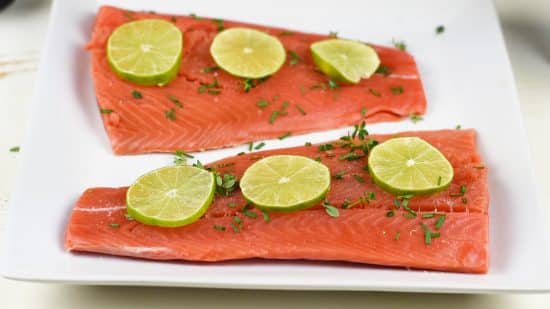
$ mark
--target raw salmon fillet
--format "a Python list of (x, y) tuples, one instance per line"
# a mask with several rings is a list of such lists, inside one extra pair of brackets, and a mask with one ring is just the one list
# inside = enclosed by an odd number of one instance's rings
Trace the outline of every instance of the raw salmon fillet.
[[(213, 19), (188, 16), (173, 16), (139, 12), (131, 12), (112, 7), (104, 6), (99, 11), (88, 47), (91, 54), (92, 72), (97, 100), (100, 109), (113, 111), (101, 114), (113, 151), (117, 154), (135, 154), (153, 152), (172, 152), (176, 150), (197, 151), (226, 147), (263, 139), (274, 138), (290, 131), (294, 135), (346, 126), (366, 119), (369, 123), (396, 120), (411, 114), (424, 114), (426, 106), (426, 100), (416, 64), (412, 56), (398, 49), (378, 46), (374, 46), (386, 71), (372, 76), (356, 85), (340, 85), (335, 90), (329, 86), (327, 77), (316, 69), (310, 54), (309, 47), (312, 42), (328, 38), (328, 36), (297, 32), (276, 28), (230, 21), (217, 22)], [(163, 87), (137, 85), (119, 79), (110, 68), (106, 58), (106, 41), (115, 28), (129, 21), (145, 18), (158, 18), (172, 21), (184, 34), (183, 58), (179, 75), (175, 80)], [(279, 37), (288, 52), (287, 63), (276, 73), (245, 93), (243, 80), (232, 76), (222, 70), (207, 72), (200, 71), (216, 65), (209, 53), (209, 47), (221, 24), (225, 28), (243, 26), (255, 28)], [(268, 105), (262, 108), (257, 105), (260, 100), (268, 101)], [(212, 85), (216, 80), (219, 87), (205, 88), (205, 84)], [(141, 95), (140, 100), (131, 94), (137, 90)], [(276, 110), (279, 117), (271, 119)]]
[[(264, 221), (262, 213), (252, 207), (244, 214), (245, 201), (238, 189), (230, 196), (217, 196), (205, 215), (195, 223), (179, 228), (164, 228), (145, 225), (125, 218), (125, 195), (127, 188), (94, 188), (86, 190), (74, 207), (66, 232), (65, 243), (66, 250), (91, 252), (158, 260), (178, 260), (210, 262), (250, 258), (342, 261), (433, 270), (474, 273), (485, 273), (488, 269), (488, 213), (489, 197), (487, 185), (487, 172), (476, 149), (474, 130), (445, 130), (422, 132), (405, 132), (397, 135), (421, 137), (436, 147), (449, 159), (455, 170), (455, 176), (449, 189), (433, 195), (411, 198), (409, 206), (418, 212), (416, 218), (406, 218), (404, 209), (397, 210), (392, 218), (385, 215), (393, 208), (394, 196), (377, 188), (364, 170), (366, 159), (342, 161), (337, 157), (345, 151), (337, 146), (332, 153), (320, 152), (316, 145), (257, 152), (229, 158), (208, 165), (221, 173), (232, 173), (240, 177), (248, 166), (261, 157), (277, 154), (293, 154), (319, 158), (335, 174), (343, 170), (347, 173), (340, 179), (333, 179), (327, 201), (339, 208), (340, 217), (329, 217), (321, 205), (305, 210), (288, 213), (269, 213), (269, 221)], [(442, 214), (446, 219), (439, 230), (441, 237), (433, 239), (431, 244), (426, 244), (421, 221), (435, 233), (435, 223)], [(375, 192), (375, 199), (345, 209), (341, 207), (344, 199), (355, 200), (368, 192)], [(237, 233), (230, 227), (234, 216), (240, 216), (242, 224)], [(394, 135), (372, 135), (371, 138), (382, 141)], [(455, 196), (461, 186), (468, 188), (463, 196)], [(433, 218), (422, 218), (423, 213), (435, 213)], [(214, 225), (226, 227), (225, 231), (215, 230)], [(360, 183), (353, 174), (361, 176), (365, 181)]]

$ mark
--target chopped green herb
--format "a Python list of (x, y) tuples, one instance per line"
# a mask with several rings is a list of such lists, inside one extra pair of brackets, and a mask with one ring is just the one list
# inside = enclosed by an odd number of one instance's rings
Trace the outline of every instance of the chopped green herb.
[(241, 156), (245, 154), (245, 152), (240, 152), (236, 155), (239, 156)]
[(357, 160), (362, 158), (366, 156), (364, 155), (358, 154), (354, 152), (350, 152), (343, 155), (339, 156), (338, 160), (343, 161), (345, 160), (350, 161)]
[(461, 125), (459, 124), (457, 125), (456, 125), (455, 129), (457, 130), (461, 130)]
[(217, 31), (219, 32), (224, 30), (225, 29), (224, 22), (222, 19), (216, 18), (214, 19), (212, 19), (212, 21), (217, 27)]
[(438, 179), (437, 184), (438, 186), (441, 185), (442, 180), (442, 176), (439, 176)]
[(305, 146), (308, 147), (312, 146), (312, 143), (310, 142), (305, 142)]
[(114, 228), (119, 228), (120, 226), (120, 224), (116, 223), (109, 223), (109, 227)]
[(281, 110), (284, 111), (288, 108), (289, 104), (289, 102), (287, 101), (283, 101), (282, 103)]
[(361, 176), (357, 174), (353, 174), (353, 176), (355, 179), (357, 181), (361, 183), (364, 183), (365, 181), (362, 176)]
[(192, 158), (194, 157), (180, 150), (176, 150), (174, 155), (175, 155), (173, 163), (177, 165), (185, 164), (186, 162), (186, 158)]
[(417, 217), (418, 216), (414, 213), (411, 213), (407, 212), (403, 214), (403, 218), (404, 217), (408, 219), (413, 219)]
[(218, 66), (211, 66), (209, 67), (205, 67), (200, 70), (203, 73), (211, 73), (216, 71), (220, 69), (219, 68)]
[(242, 219), (238, 216), (233, 216), (233, 220), (236, 224), (241, 225), (242, 225)]
[(226, 229), (226, 227), (225, 226), (217, 225), (213, 225), (213, 228), (216, 230), (221, 231), (225, 231)]
[(236, 176), (232, 174), (228, 173), (223, 174), (223, 177), (220, 173), (215, 173), (216, 185), (216, 193), (223, 196), (229, 196), (236, 189), (238, 185), (238, 181)]
[(318, 150), (319, 152), (320, 150), (320, 152), (334, 149), (334, 145), (329, 143), (325, 144), (323, 144), (319, 145)]
[(265, 222), (269, 222), (270, 220), (269, 213), (263, 210), (262, 211), (263, 219)]
[(448, 195), (452, 197), (457, 197), (464, 196), (465, 192), (466, 194), (467, 188), (465, 185), (461, 185), (459, 193), (452, 193)]
[(445, 27), (442, 25), (440, 25), (436, 27), (435, 32), (437, 35), (441, 34), (445, 31)]
[(131, 21), (132, 20), (134, 20), (133, 13), (129, 11), (124, 11), (123, 14), (123, 16), (127, 18), (127, 19)]
[(397, 198), (395, 198), (393, 202), (395, 207), (398, 209), (400, 208), (400, 200)]
[(252, 79), (245, 79), (243, 80), (244, 90), (245, 92), (249, 92), (251, 89), (255, 87), (254, 80)]
[(425, 239), (424, 239), (426, 244), (431, 244), (432, 236), (432, 234), (428, 227), (423, 223), (421, 223), (422, 228), (424, 231), (424, 235)]
[(320, 162), (321, 162), (321, 157), (320, 156), (316, 156), (318, 157), (314, 158), (315, 161)]
[(167, 111), (165, 111), (165, 117), (170, 120), (173, 121), (177, 120), (176, 119), (176, 115), (175, 110), (176, 109), (172, 108)]
[(193, 19), (197, 20), (201, 20), (204, 18), (200, 16), (199, 16), (194, 13), (191, 13), (190, 15)]
[(291, 132), (288, 132), (278, 137), (279, 140), (283, 140), (291, 136)]
[(262, 142), (258, 144), (254, 147), (254, 150), (258, 150), (262, 148), (266, 145), (264, 142)]
[(195, 157), (194, 156), (187, 153), (181, 150), (176, 150), (175, 153), (176, 156), (182, 157), (191, 158), (191, 159)]
[(368, 192), (367, 197), (369, 200), (375, 200), (376, 198), (375, 192)]
[(374, 89), (370, 88), (369, 87), (369, 92), (373, 95), (377, 97), (380, 97), (381, 96), (380, 92)]
[(297, 64), (301, 61), (301, 59), (297, 53), (291, 50), (289, 50), (288, 53), (290, 57), (289, 61), (289, 65), (292, 66), (296, 65)]
[(386, 217), (393, 217), (395, 214), (394, 210), (391, 210), (386, 213)]
[(227, 206), (232, 208), (236, 207), (236, 203), (235, 202), (231, 202), (227, 204)]
[(361, 110), (361, 116), (364, 117), (365, 117), (368, 111), (369, 110), (365, 107), (362, 107)]
[(142, 92), (136, 91), (138, 90), (133, 90), (131, 93), (134, 98), (137, 99), (142, 99), (143, 97), (141, 93)]
[(248, 150), (250, 153), (253, 149), (253, 144), (254, 146), (253, 142), (249, 142), (248, 145)]
[(381, 74), (385, 76), (388, 76), (392, 73), (391, 72), (387, 66), (381, 65), (377, 68), (376, 73)]
[(301, 114), (304, 116), (307, 114), (305, 110), (298, 104), (294, 105), (296, 106), (296, 108), (300, 113)]
[(282, 30), (279, 34), (279, 36), (283, 36), (294, 35), (294, 32), (286, 30)]
[(407, 47), (404, 41), (400, 41), (392, 40), (392, 42), (395, 47), (395, 48), (399, 49), (403, 51), (405, 51)]
[(100, 109), (100, 113), (103, 114), (110, 114), (114, 111), (111, 109)]
[(335, 89), (339, 88), (339, 84), (335, 81), (331, 79), (330, 80), (329, 78), (328, 83), (330, 89)]
[(275, 122), (278, 117), (280, 112), (277, 110), (273, 110), (271, 114), (269, 119), (269, 123), (272, 124)]
[(11, 148), (10, 147), (9, 151), (15, 153), (15, 152), (19, 152), (20, 151), (20, 147), (19, 146), (15, 146)]
[(198, 89), (199, 94), (200, 93), (203, 93), (207, 92), (210, 94), (216, 95), (220, 93), (222, 91), (217, 88), (220, 88), (221, 86), (216, 78), (214, 81), (210, 83), (201, 83)]
[(338, 38), (338, 32), (334, 31), (330, 31), (329, 33), (329, 37), (334, 38)]
[(443, 213), (442, 216), (441, 214), (437, 220), (436, 219), (435, 227), (438, 231), (439, 230), (443, 224), (446, 218), (446, 217)]
[(435, 215), (435, 213), (424, 213), (423, 215), (422, 213), (422, 218), (433, 218)]
[(345, 198), (343, 202), (341, 207), (344, 209), (349, 208), (349, 206), (351, 203), (349, 199), (347, 198)]
[(236, 224), (232, 223), (231, 222), (231, 226), (234, 232), (236, 233), (240, 233), (240, 229), (239, 228)]
[(415, 113), (411, 113), (410, 116), (411, 121), (416, 124), (418, 122), (423, 120), (423, 117), (420, 115)]
[(245, 210), (244, 209), (243, 214), (246, 216), (250, 218), (255, 219), (257, 218), (257, 214), (254, 212), (250, 210)]
[(344, 170), (344, 171), (337, 172), (337, 173), (333, 175), (334, 178), (339, 180), (343, 179), (343, 176), (348, 172)]
[(168, 98), (170, 101), (174, 103), (174, 104), (180, 108), (183, 108), (183, 104), (180, 102), (178, 98), (173, 95), (169, 95)]
[(394, 94), (401, 94), (405, 91), (404, 90), (403, 86), (394, 86), (396, 87), (391, 87), (391, 92)]
[(256, 104), (258, 107), (262, 109), (268, 106), (269, 104), (269, 102), (268, 101), (264, 99), (260, 99)]
[(333, 217), (337, 217), (339, 216), (339, 212), (338, 208), (335, 207), (325, 200), (322, 204), (325, 209), (325, 211), (329, 216)]
[(135, 220), (130, 214), (126, 213), (124, 216), (126, 220), (130, 221), (134, 221)]
[(400, 239), (400, 234), (401, 234), (398, 230), (398, 233), (397, 231), (394, 237), (394, 241), (395, 239), (396, 241)]

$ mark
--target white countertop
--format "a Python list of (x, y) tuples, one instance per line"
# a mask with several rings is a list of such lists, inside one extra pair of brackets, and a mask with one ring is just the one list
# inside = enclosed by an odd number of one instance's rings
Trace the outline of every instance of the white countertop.
[[(277, 308), (281, 307), (314, 308), (346, 307), (351, 308), (379, 307), (388, 308), (515, 308), (548, 308), (550, 304), (550, 294), (514, 295), (453, 295), (347, 292), (302, 292), (258, 291), (164, 288), (112, 287), (92, 287), (18, 282), (0, 278), (0, 298), (4, 308), (147, 308), (152, 307), (169, 308), (194, 307)], [(5, 230), (7, 204), (15, 177), (18, 154), (9, 152), (10, 148), (21, 144), (23, 139), (28, 105), (32, 95), (36, 68), (47, 24), (50, 2), (38, 0), (17, 0), (15, 4), (0, 13), (0, 240)], [(535, 170), (543, 201), (550, 201), (550, 145), (547, 140), (550, 129), (550, 20), (550, 0), (517, 1), (513, 0), (496, 0), (497, 5), (518, 88), (524, 120), (530, 141)], [(550, 207), (546, 206), (546, 221), (550, 226)], [(17, 59), (18, 63), (8, 65), (3, 61)], [(40, 161), (40, 154), (36, 154), (36, 159)]]

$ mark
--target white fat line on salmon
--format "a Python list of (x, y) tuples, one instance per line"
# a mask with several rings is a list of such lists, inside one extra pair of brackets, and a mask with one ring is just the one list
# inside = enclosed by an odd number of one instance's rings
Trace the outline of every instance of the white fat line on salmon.
[(127, 246), (123, 246), (122, 249), (123, 250), (127, 252), (136, 254), (147, 253), (170, 252), (173, 250), (163, 247), (141, 247)]
[(419, 76), (417, 75), (405, 75), (395, 74), (391, 74), (387, 77), (393, 78), (406, 79), (419, 79)]
[(126, 209), (126, 206), (114, 206), (112, 207), (93, 208), (84, 208), (78, 207), (74, 208), (74, 211), (93, 212), (112, 212), (120, 210)]

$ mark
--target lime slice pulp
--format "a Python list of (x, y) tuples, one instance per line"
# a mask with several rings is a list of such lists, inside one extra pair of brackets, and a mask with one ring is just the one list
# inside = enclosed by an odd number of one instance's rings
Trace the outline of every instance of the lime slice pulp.
[(107, 56), (109, 64), (116, 74), (123, 79), (128, 80), (141, 85), (165, 85), (177, 76), (182, 56), (183, 37), (181, 32), (176, 26), (169, 22), (157, 19), (146, 19), (126, 23), (116, 28), (110, 36), (107, 43)]
[(148, 173), (138, 178), (132, 186), (128, 189), (126, 198), (128, 214), (141, 223), (166, 227), (176, 227), (189, 224), (199, 219), (204, 213), (213, 200), (215, 189), (215, 179), (212, 173), (196, 167), (181, 165), (161, 168)]
[(367, 78), (374, 74), (380, 63), (379, 57), (373, 48), (363, 43), (351, 40), (337, 39), (329, 39), (313, 43), (310, 47), (314, 61), (320, 70), (330, 77), (337, 80), (352, 83), (358, 83), (363, 78)]
[(316, 161), (306, 157), (290, 155), (274, 155), (260, 160), (251, 165), (245, 172), (240, 182), (241, 191), (245, 198), (259, 208), (270, 211), (289, 211), (302, 209), (311, 207), (317, 204), (324, 198), (330, 187), (330, 171), (326, 166)]
[(268, 76), (278, 71), (285, 61), (286, 57), (285, 49), (279, 39), (264, 32), (248, 28), (237, 28), (239, 27), (225, 30), (216, 35), (210, 47), (210, 52), (217, 65), (229, 73), (238, 77), (256, 79)]
[(446, 189), (452, 181), (454, 174), (453, 167), (441, 152), (429, 143), (418, 137), (398, 137), (389, 140), (374, 147), (369, 156), (368, 161), (369, 172), (375, 183), (387, 191), (397, 194), (413, 194), (417, 195), (434, 193)]

